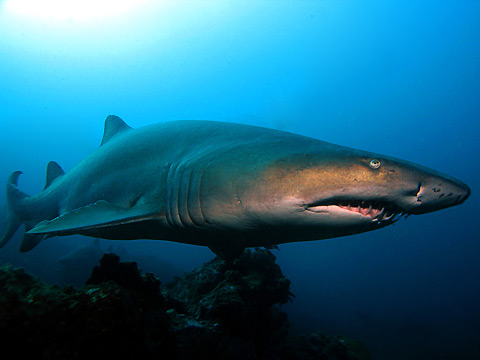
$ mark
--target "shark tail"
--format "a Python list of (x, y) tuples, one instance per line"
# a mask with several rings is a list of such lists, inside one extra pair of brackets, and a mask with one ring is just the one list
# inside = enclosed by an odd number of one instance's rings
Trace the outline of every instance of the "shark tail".
[(6, 207), (6, 215), (4, 221), (4, 231), (0, 239), (0, 248), (6, 244), (25, 220), (21, 215), (24, 201), (29, 196), (18, 189), (17, 185), (19, 176), (23, 173), (20, 171), (16, 171), (11, 174), (7, 180), (6, 189), (7, 202)]
[[(34, 227), (38, 221), (32, 218), (31, 211), (27, 210), (26, 201), (31, 197), (18, 189), (18, 179), (22, 172), (20, 171), (14, 171), (9, 177), (6, 184), (6, 195), (7, 199), (6, 210), (6, 215), (4, 221), (4, 231), (0, 238), (0, 248), (4, 247), (23, 223), (27, 231)], [(47, 235), (31, 234), (25, 233), (20, 248), (20, 252), (25, 252), (30, 250), (38, 244)], [(54, 180), (65, 173), (58, 164), (52, 161), (47, 165), (47, 179), (45, 189), (49, 187)]]

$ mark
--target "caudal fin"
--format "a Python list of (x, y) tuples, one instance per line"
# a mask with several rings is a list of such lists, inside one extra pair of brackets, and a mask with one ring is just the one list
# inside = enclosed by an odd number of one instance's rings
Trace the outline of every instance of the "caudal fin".
[(4, 246), (10, 239), (14, 234), (18, 228), (24, 221), (20, 214), (20, 208), (22, 207), (22, 203), (28, 196), (17, 188), (18, 178), (22, 172), (20, 171), (16, 171), (11, 174), (7, 180), (6, 189), (7, 202), (6, 207), (6, 215), (4, 221), (4, 231), (0, 239), (0, 248)]
[[(6, 206), (6, 215), (4, 221), (4, 230), (0, 240), (0, 248), (4, 246), (16, 232), (20, 225), (24, 224), (26, 232), (31, 230), (36, 224), (44, 219), (37, 213), (35, 217), (33, 213), (32, 204), (29, 205), (30, 209), (27, 209), (26, 200), (30, 197), (18, 189), (18, 179), (22, 172), (16, 171), (11, 174), (7, 181), (6, 188), (7, 203)], [(56, 163), (52, 161), (47, 165), (46, 184), (45, 189), (49, 188), (56, 180), (65, 174), (62, 168)], [(25, 252), (30, 250), (36, 246), (39, 242), (48, 235), (42, 234), (33, 234), (25, 233), (20, 248), (20, 252)]]

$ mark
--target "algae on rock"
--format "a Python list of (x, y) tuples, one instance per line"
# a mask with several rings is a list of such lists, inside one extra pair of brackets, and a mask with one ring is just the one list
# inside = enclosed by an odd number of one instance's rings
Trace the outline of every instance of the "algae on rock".
[(313, 334), (292, 338), (288, 337), (288, 316), (275, 306), (291, 301), (290, 281), (284, 277), (271, 251), (258, 249), (254, 251), (247, 250), (238, 259), (228, 263), (217, 258), (178, 278), (168, 286), (161, 286), (160, 281), (152, 274), (141, 275), (135, 262), (123, 263), (115, 254), (105, 254), (84, 288), (79, 290), (72, 287), (62, 288), (45, 284), (19, 269), (8, 266), (0, 266), (0, 334), (5, 352), (14, 351), (17, 356), (33, 356), (48, 359), (88, 359), (102, 356), (126, 358), (205, 359), (336, 359), (340, 360), (367, 359), (366, 352), (353, 354), (353, 342), (337, 337)]

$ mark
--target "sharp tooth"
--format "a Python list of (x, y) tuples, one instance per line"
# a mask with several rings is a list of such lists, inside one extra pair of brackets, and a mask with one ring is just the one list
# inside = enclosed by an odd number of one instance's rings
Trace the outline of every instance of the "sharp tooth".
[(389, 215), (386, 215), (383, 220), (389, 220), (396, 214), (393, 213)]
[(379, 220), (383, 216), (385, 208), (383, 206), (381, 210), (379, 213), (375, 218), (375, 219)]
[(368, 212), (368, 214), (370, 214), (372, 210), (372, 204), (370, 204)]

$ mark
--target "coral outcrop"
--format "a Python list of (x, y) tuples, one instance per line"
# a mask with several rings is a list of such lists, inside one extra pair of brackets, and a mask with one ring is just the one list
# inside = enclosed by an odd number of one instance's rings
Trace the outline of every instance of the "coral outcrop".
[(289, 302), (292, 296), (289, 290), (290, 284), (276, 264), (274, 255), (268, 250), (246, 251), (235, 261), (229, 263), (215, 259), (184, 275), (167, 286), (161, 286), (160, 281), (152, 274), (141, 275), (135, 262), (121, 262), (115, 254), (105, 254), (99, 266), (95, 267), (85, 287), (80, 290), (69, 287), (63, 288), (45, 284), (21, 270), (8, 266), (0, 266), (0, 336), (3, 352), (15, 351), (16, 356), (32, 356), (45, 359), (87, 359), (103, 357), (129, 359), (261, 359), (368, 359), (368, 354), (357, 343), (344, 339), (317, 334), (310, 334), (289, 338), (287, 315), (275, 306)]

